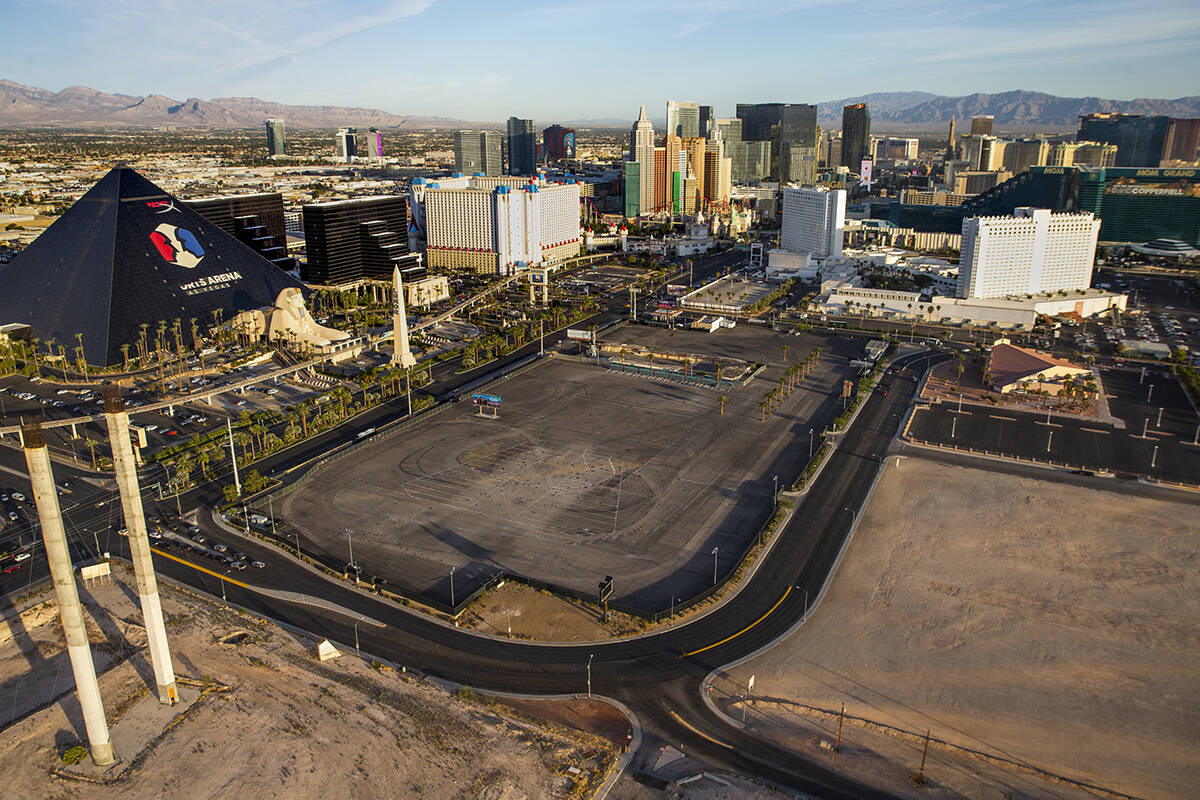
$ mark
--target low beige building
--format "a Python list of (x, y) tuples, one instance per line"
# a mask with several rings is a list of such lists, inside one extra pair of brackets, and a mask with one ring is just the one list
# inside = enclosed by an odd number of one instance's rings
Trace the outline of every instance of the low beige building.
[(1041, 391), (1053, 395), (1061, 395), (1068, 382), (1086, 382), (1092, 375), (1091, 370), (1031, 349), (1015, 346), (1005, 339), (999, 339), (993, 347), (988, 360), (988, 384), (1002, 394), (1021, 389), (1028, 391)]
[(436, 303), (450, 298), (449, 283), (446, 275), (431, 275), (419, 280), (404, 283), (405, 304), (407, 308), (426, 308)]

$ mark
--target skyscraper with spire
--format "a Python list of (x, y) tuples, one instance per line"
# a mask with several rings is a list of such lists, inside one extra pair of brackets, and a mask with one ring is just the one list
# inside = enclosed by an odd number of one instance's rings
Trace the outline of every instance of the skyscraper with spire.
[(654, 129), (647, 117), (643, 105), (636, 123), (632, 126), (630, 144), (630, 161), (636, 161), (640, 166), (640, 213), (650, 213), (654, 207)]
[(957, 155), (956, 132), (956, 118), (952, 117), (950, 122), (947, 146), (944, 159), (947, 161), (955, 159)]

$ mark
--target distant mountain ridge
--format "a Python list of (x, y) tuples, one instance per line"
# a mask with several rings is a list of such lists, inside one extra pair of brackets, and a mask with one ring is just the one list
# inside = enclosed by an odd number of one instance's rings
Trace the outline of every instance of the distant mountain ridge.
[[(0, 127), (65, 126), (220, 128), (244, 128), (260, 126), (266, 118), (281, 117), (293, 128), (331, 128), (349, 126), (428, 128), (501, 127), (500, 123), (468, 121), (439, 116), (403, 116), (373, 108), (308, 105), (290, 105), (253, 98), (237, 97), (176, 100), (161, 95), (135, 96), (105, 93), (85, 86), (71, 86), (56, 92), (0, 79)], [(818, 119), (823, 128), (840, 128), (842, 106), (862, 102), (869, 103), (873, 129), (934, 130), (944, 128), (952, 117), (964, 121), (975, 115), (994, 115), (997, 130), (1075, 129), (1079, 114), (1110, 112), (1200, 118), (1200, 96), (1165, 99), (1141, 98), (1126, 101), (1092, 97), (1072, 98), (1021, 90), (993, 94), (977, 93), (957, 98), (918, 91), (874, 93), (818, 103)], [(624, 127), (634, 121), (632, 117), (627, 121), (611, 118), (579, 120), (572, 124), (591, 127)]]
[(902, 126), (929, 127), (947, 124), (952, 117), (962, 122), (976, 115), (994, 115), (996, 128), (1077, 128), (1079, 115), (1103, 112), (1128, 113), (1193, 118), (1200, 117), (1200, 96), (1165, 99), (1140, 98), (1126, 101), (1093, 97), (1071, 98), (1024, 90), (1014, 90), (995, 94), (978, 93), (959, 97), (949, 97), (917, 92), (892, 92), (876, 93), (818, 104), (818, 118), (823, 127), (841, 127), (842, 106), (863, 102), (869, 104), (873, 128)]
[(57, 93), (0, 79), (0, 126), (13, 127), (43, 126), (152, 127), (165, 126), (185, 128), (243, 128), (260, 126), (266, 118), (280, 117), (293, 128), (333, 128), (341, 126), (395, 127), (405, 123), (410, 128), (457, 128), (469, 123), (442, 117), (401, 116), (376, 109), (357, 107), (289, 105), (252, 98), (227, 97), (204, 100), (192, 97), (181, 102), (161, 95), (135, 96), (105, 93), (85, 86), (70, 86)]

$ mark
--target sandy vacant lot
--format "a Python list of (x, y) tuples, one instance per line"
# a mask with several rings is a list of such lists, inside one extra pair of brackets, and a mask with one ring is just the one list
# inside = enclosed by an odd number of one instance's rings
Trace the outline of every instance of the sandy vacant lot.
[[(819, 735), (831, 738), (836, 724), (794, 704), (836, 711), (844, 701), (847, 713), (935, 738), (1142, 798), (1192, 798), (1200, 785), (1200, 561), (1196, 554), (1200, 529), (1196, 503), (1172, 503), (905, 458), (898, 469), (891, 460), (827, 595), (810, 621), (768, 652), (739, 667), (716, 684), (721, 693), (734, 693), (756, 674), (756, 695), (789, 701), (752, 711), (751, 722), (776, 737), (818, 721)], [(1027, 778), (985, 785), (946, 748), (932, 748), (929, 773), (946, 788), (974, 797), (1076, 796), (1060, 785)], [(903, 743), (904, 776), (919, 760), (921, 748)], [(851, 724), (845, 736), (852, 747), (869, 737)], [(840, 761), (848, 771), (866, 767), (853, 754)], [(880, 736), (882, 753), (898, 737)]]
[[(64, 748), (79, 741), (81, 730), (58, 621), (44, 610), (52, 601), (0, 626), (0, 683), (6, 726), (0, 733), (0, 775), (4, 776), (4, 797), (27, 799), (120, 797), (132, 800), (159, 798), (384, 798), (487, 798), (491, 800), (579, 796), (595, 787), (617, 751), (608, 741), (558, 724), (532, 723), (526, 716), (498, 706), (452, 698), (439, 688), (385, 668), (374, 668), (349, 654), (322, 664), (311, 656), (313, 642), (167, 587), (163, 599), (178, 673), (230, 687), (209, 694), (155, 746), (143, 763), (112, 788), (67, 781), (49, 775)], [(145, 689), (144, 629), (125, 575), (120, 582), (89, 590), (105, 607), (89, 610), (92, 639), (113, 666), (100, 679), (110, 726)], [(8, 724), (11, 706), (65, 692), (49, 705)], [(555, 714), (559, 719), (594, 716), (589, 710), (566, 708)], [(237, 645), (221, 641), (244, 632)], [(613, 723), (623, 737), (626, 725)]]

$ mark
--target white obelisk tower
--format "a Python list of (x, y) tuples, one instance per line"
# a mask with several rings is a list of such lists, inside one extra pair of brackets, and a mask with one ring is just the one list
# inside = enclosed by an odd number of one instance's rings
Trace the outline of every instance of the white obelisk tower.
[(416, 366), (416, 360), (410, 350), (403, 291), (402, 280), (398, 266), (395, 266), (393, 275), (394, 313), (393, 319), (394, 347), (392, 363), (405, 368)]

